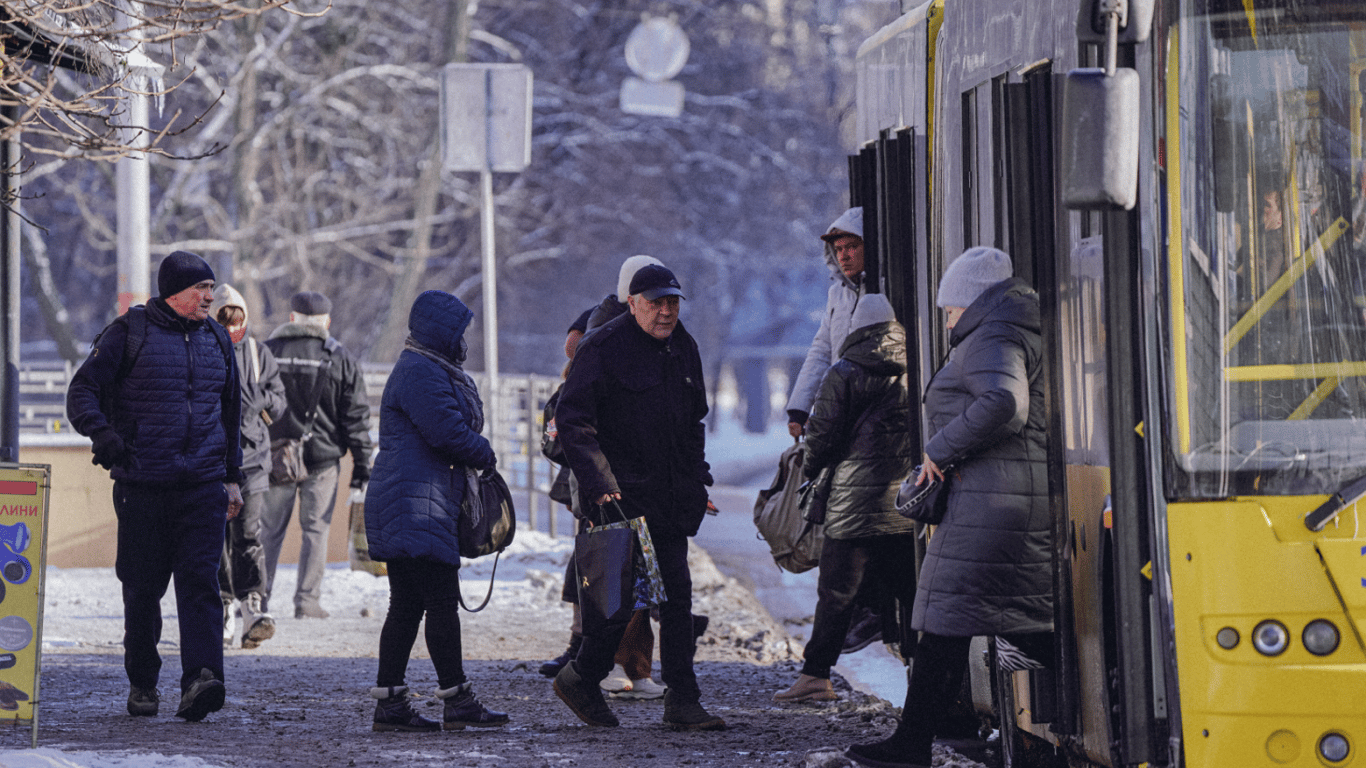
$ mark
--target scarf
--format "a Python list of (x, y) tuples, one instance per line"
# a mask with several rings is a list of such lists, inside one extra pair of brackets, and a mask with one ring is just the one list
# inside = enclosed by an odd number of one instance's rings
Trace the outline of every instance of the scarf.
[[(464, 371), (460, 361), (453, 360), (419, 343), (410, 336), (405, 340), (405, 348), (432, 360), (444, 368), (450, 375), (455, 386), (462, 394), (469, 405), (470, 426), (473, 431), (481, 433), (484, 423), (484, 415), (482, 402), (473, 379)], [(465, 349), (462, 338), (461, 351)]]

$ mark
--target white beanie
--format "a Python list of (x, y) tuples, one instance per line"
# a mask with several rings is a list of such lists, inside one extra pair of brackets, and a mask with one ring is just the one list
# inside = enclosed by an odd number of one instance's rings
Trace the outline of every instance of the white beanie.
[(626, 259), (620, 267), (616, 295), (619, 301), (624, 303), (629, 295), (629, 286), (637, 271), (650, 264), (663, 266), (659, 259), (646, 255), (635, 255)]
[(216, 320), (221, 309), (227, 306), (235, 306), (243, 309), (245, 325), (248, 314), (247, 306), (244, 299), (240, 293), (228, 283), (222, 283), (215, 287), (212, 294), (213, 301), (210, 307), (210, 316)]
[(858, 300), (856, 307), (852, 315), (851, 328), (857, 329), (896, 320), (895, 312), (884, 294), (866, 294)]
[(936, 304), (940, 307), (969, 307), (990, 287), (1013, 276), (1013, 265), (1009, 254), (993, 247), (977, 246), (967, 250), (952, 262), (946, 270), (940, 283)]

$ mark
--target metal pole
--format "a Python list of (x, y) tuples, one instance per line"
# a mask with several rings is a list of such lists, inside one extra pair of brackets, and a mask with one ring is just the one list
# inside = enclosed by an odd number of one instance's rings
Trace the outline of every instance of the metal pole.
[(490, 423), (498, 425), (500, 403), (497, 311), (496, 298), (496, 272), (494, 230), (494, 206), (492, 180), (492, 171), (487, 168), (481, 172), (481, 224), (484, 321), (484, 360), (489, 390), (487, 398), (491, 415)]
[[(130, 153), (116, 161), (117, 253), (118, 275), (118, 314), (123, 314), (132, 306), (145, 303), (150, 297), (150, 203), (149, 165), (144, 152)], [(148, 124), (148, 104), (146, 95), (131, 92), (124, 95), (128, 126), (123, 130), (127, 145), (146, 148), (149, 138), (146, 131), (137, 128)]]
[[(0, 403), (4, 404), (0, 417), (0, 461), (19, 462), (18, 413), (18, 380), (20, 329), (20, 272), (21, 268), (19, 198), (21, 179), (19, 175), (20, 145), (17, 131), (0, 148), (0, 162), (4, 176), (4, 196), (9, 205), (0, 215), (0, 243), (3, 247), (2, 262), (0, 269), (0, 296), (4, 311), (0, 313), (0, 344), (3, 348), (4, 373), (0, 388)], [(6, 104), (3, 108), (5, 122), (16, 127), (20, 115), (18, 104)]]

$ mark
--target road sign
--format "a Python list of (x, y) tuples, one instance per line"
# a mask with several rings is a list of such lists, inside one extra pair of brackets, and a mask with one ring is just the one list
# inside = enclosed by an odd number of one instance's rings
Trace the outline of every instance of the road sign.
[(625, 46), (625, 61), (640, 78), (628, 78), (623, 82), (620, 92), (620, 107), (624, 112), (649, 116), (674, 117), (681, 115), (685, 96), (684, 86), (669, 79), (680, 73), (688, 58), (690, 47), (687, 35), (671, 18), (653, 17), (639, 23), (629, 36)]
[(461, 172), (520, 172), (529, 165), (531, 153), (532, 77), (529, 67), (517, 64), (448, 64), (443, 68), (441, 95), (441, 132), (443, 165), (447, 170)]

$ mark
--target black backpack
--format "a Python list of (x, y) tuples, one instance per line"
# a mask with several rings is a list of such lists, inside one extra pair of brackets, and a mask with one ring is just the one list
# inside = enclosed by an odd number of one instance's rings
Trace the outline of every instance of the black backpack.
[[(147, 333), (146, 305), (136, 305), (129, 308), (127, 312), (111, 321), (94, 339), (91, 344), (92, 350), (96, 347), (100, 339), (114, 324), (122, 324), (126, 326), (127, 331), (122, 358), (116, 377), (116, 382), (122, 382), (131, 370), (145, 342)], [(224, 357), (227, 369), (231, 370), (234, 364), (233, 353), (233, 343), (225, 328), (215, 321), (209, 320), (207, 324), (217, 340)], [(106, 414), (111, 411), (106, 407)], [(107, 396), (112, 397), (111, 391)]]

